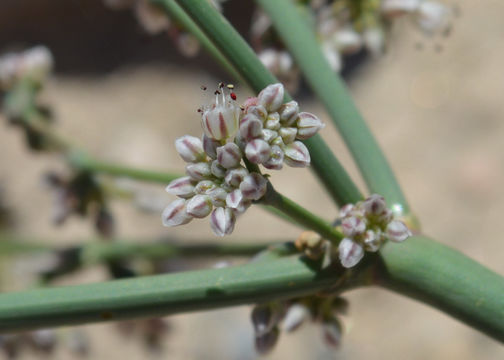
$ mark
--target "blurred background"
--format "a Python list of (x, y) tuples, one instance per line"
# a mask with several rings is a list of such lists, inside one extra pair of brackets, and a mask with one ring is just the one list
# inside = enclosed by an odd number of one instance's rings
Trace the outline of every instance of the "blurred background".
[[(450, 36), (440, 42), (422, 36), (406, 19), (396, 22), (389, 36), (388, 51), (383, 57), (357, 56), (345, 75), (354, 98), (389, 160), (426, 234), (459, 250), (499, 273), (504, 275), (503, 248), (499, 225), (504, 209), (504, 148), (503, 65), (504, 3), (496, 0), (459, 0), (460, 15)], [(148, 169), (181, 172), (184, 165), (173, 147), (174, 140), (185, 133), (198, 136), (201, 132), (197, 108), (209, 102), (211, 95), (200, 90), (202, 84), (212, 88), (220, 81), (232, 80), (204, 53), (189, 59), (181, 55), (166, 34), (152, 36), (144, 32), (130, 11), (112, 11), (99, 0), (4, 0), (0, 5), (0, 53), (44, 43), (55, 56), (55, 73), (43, 93), (43, 99), (54, 107), (57, 131), (99, 158)], [(497, 359), (504, 358), (504, 348), (496, 342), (445, 315), (422, 304), (381, 289), (361, 289), (344, 295), (351, 303), (349, 314), (344, 320), (345, 334), (339, 351), (325, 346), (318, 326), (309, 324), (292, 334), (282, 334), (278, 345), (267, 359)], [(126, 359), (164, 358), (173, 359), (255, 359), (249, 306), (223, 310), (169, 317), (169, 330), (162, 342), (163, 352), (148, 352), (139, 340), (120, 333), (114, 324), (82, 326), (90, 343), (89, 357), (95, 359), (121, 358)], [(22, 236), (49, 239), (54, 244), (69, 245), (94, 236), (94, 230), (87, 219), (71, 218), (60, 228), (51, 224), (52, 194), (41, 183), (46, 171), (67, 169), (60, 158), (27, 150), (22, 133), (2, 120), (0, 127), (0, 180), (6, 204), (14, 211), (16, 233)], [(153, 239), (162, 236), (189, 242), (213, 238), (206, 218), (182, 227), (163, 228), (158, 213), (145, 214), (126, 201), (116, 200), (111, 202), (118, 238)], [(285, 194), (319, 214), (334, 218), (338, 212), (309, 171), (289, 168), (274, 174), (271, 182)], [(299, 230), (254, 207), (239, 220), (230, 241), (254, 239), (277, 241), (296, 238)], [(29, 258), (2, 263), (2, 292), (32, 287), (38, 262)], [(227, 1), (223, 12), (247, 36), (252, 1)], [(330, 125), (321, 133), (355, 179), (365, 189), (339, 135)], [(154, 206), (161, 208), (172, 200), (162, 187), (123, 181), (119, 185), (142, 191)], [(72, 284), (105, 280), (108, 275), (102, 267), (95, 267), (61, 279), (56, 284)], [(298, 97), (304, 109), (330, 121), (322, 107), (302, 85)], [(75, 357), (62, 347), (47, 357), (61, 360)], [(236, 84), (239, 100), (251, 95), (246, 87)], [(21, 358), (38, 358), (34, 353), (23, 352)], [(209, 262), (197, 266), (213, 267)], [(179, 269), (189, 266), (181, 262)]]

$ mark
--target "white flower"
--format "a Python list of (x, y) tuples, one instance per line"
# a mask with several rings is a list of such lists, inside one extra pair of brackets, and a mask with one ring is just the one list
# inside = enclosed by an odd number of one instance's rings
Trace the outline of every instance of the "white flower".
[(216, 99), (214, 104), (204, 110), (202, 116), (202, 126), (206, 136), (215, 140), (222, 140), (234, 136), (238, 129), (240, 112), (241, 112), (240, 108), (236, 104), (234, 100), (227, 94), (225, 89), (222, 86), (221, 89), (216, 91)]
[(187, 203), (186, 208), (187, 213), (192, 216), (196, 218), (203, 218), (210, 214), (212, 210), (212, 201), (209, 195), (196, 195), (190, 199)]
[(185, 135), (184, 136), (177, 138), (175, 142), (175, 146), (177, 151), (184, 161), (189, 162), (193, 162), (204, 161), (206, 157), (201, 140), (193, 136)]
[(266, 193), (267, 187), (267, 180), (261, 175), (257, 173), (251, 173), (244, 178), (239, 187), (239, 188), (245, 199), (258, 200)]
[(305, 112), (301, 112), (298, 117), (297, 124), (298, 129), (297, 136), (298, 139), (303, 140), (307, 139), (315, 135), (320, 130), (326, 126), (319, 118), (314, 115), (310, 113)]
[(284, 95), (284, 88), (281, 83), (277, 83), (268, 86), (259, 93), (258, 98), (258, 104), (264, 106), (264, 108), (270, 112), (276, 111), (280, 108), (283, 103)]
[(351, 268), (358, 264), (364, 255), (364, 251), (363, 247), (355, 242), (348, 238), (344, 238), (340, 243), (338, 247), (339, 253), (339, 258), (342, 266), (346, 268)]
[(402, 221), (396, 220), (392, 220), (387, 226), (387, 234), (389, 239), (394, 242), (401, 242), (405, 240), (412, 235), (411, 231), (408, 228)]
[(234, 229), (236, 218), (234, 213), (231, 209), (222, 207), (217, 207), (219, 208), (214, 209), (211, 215), (210, 224), (214, 234), (218, 236), (222, 236), (230, 234)]
[(305, 145), (301, 141), (296, 141), (286, 146), (284, 150), (285, 154), (284, 160), (286, 164), (292, 167), (305, 167), (309, 166), (311, 160), (309, 152)]
[(164, 226), (171, 227), (185, 224), (189, 222), (193, 219), (186, 211), (186, 200), (182, 199), (177, 199), (168, 205), (164, 210), (162, 214), (162, 221)]

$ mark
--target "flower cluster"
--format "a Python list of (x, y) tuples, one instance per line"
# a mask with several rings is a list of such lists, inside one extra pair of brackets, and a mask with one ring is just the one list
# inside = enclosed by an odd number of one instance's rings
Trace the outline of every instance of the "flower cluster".
[(395, 219), (392, 211), (387, 208), (385, 200), (382, 196), (374, 194), (365, 200), (354, 205), (348, 204), (341, 208), (340, 213), (341, 227), (345, 238), (339, 243), (339, 258), (343, 267), (350, 268), (356, 265), (364, 257), (364, 251), (375, 252), (388, 240), (395, 242), (402, 242), (412, 235), (409, 229), (402, 221)]
[(177, 151), (186, 163), (186, 176), (172, 181), (165, 190), (171, 194), (180, 197), (165, 208), (162, 217), (164, 226), (175, 226), (185, 224), (195, 218), (203, 218), (209, 215), (212, 231), (219, 236), (228, 235), (233, 231), (237, 216), (243, 213), (253, 202), (262, 198), (267, 191), (267, 179), (258, 172), (249, 172), (244, 165), (245, 160), (255, 164), (262, 164), (265, 168), (278, 170), (282, 168), (284, 163), (294, 167), (304, 167), (310, 165), (310, 156), (308, 150), (300, 140), (306, 139), (317, 133), (323, 126), (322, 122), (312, 114), (300, 112), (297, 103), (293, 101), (283, 104), (284, 89), (282, 84), (274, 84), (267, 87), (256, 97), (247, 99), (241, 107), (237, 104), (232, 85), (220, 84), (215, 93), (216, 97), (214, 104), (198, 109), (202, 116), (203, 138), (199, 138), (187, 135), (177, 139), (175, 143)]
[(53, 58), (49, 49), (44, 46), (39, 45), (19, 53), (8, 53), (0, 57), (0, 90), (8, 90), (17, 82), (23, 78), (27, 78), (39, 84), (42, 84), (53, 68)]
[(311, 296), (282, 302), (275, 302), (257, 305), (253, 309), (251, 315), (252, 323), (254, 327), (255, 343), (256, 350), (262, 355), (266, 354), (272, 350), (278, 341), (281, 331), (289, 333), (294, 332), (310, 320), (314, 323), (320, 324), (322, 329), (322, 335), (327, 345), (333, 347), (338, 347), (344, 330), (339, 316), (347, 314), (348, 302), (343, 298), (335, 296), (327, 296), (323, 297)]
[[(454, 18), (454, 11), (448, 6), (437, 0), (360, 0), (361, 6), (352, 6), (353, 1), (345, 2), (330, 0), (296, 0), (299, 5), (305, 7), (306, 13), (311, 18), (314, 30), (319, 40), (322, 51), (333, 71), (338, 72), (342, 70), (344, 65), (344, 57), (358, 52), (364, 49), (373, 55), (377, 56), (384, 53), (387, 31), (397, 18), (406, 16), (410, 17), (418, 28), (429, 36), (448, 34)], [(277, 76), (287, 83), (290, 90), (295, 92), (299, 79), (299, 71), (289, 53), (283, 48), (278, 46), (280, 42), (272, 27), (272, 22), (264, 12), (258, 10), (253, 19), (251, 31), (253, 45), (264, 65)]]

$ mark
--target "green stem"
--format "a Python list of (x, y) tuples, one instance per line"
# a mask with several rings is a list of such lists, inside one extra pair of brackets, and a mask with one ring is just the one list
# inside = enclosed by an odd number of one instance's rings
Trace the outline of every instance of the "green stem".
[(164, 316), (177, 313), (264, 302), (276, 299), (285, 299), (310, 294), (333, 285), (341, 274), (342, 269), (333, 269), (320, 271), (317, 265), (296, 257), (288, 257), (275, 260), (255, 262), (240, 266), (229, 268), (186, 272), (175, 274), (161, 275), (67, 287), (39, 289), (25, 292), (0, 294), (0, 332), (11, 332), (38, 328), (149, 317)]
[[(180, 5), (198, 25), (215, 46), (243, 77), (254, 91), (259, 92), (268, 85), (278, 81), (262, 64), (252, 50), (245, 41), (218, 11), (213, 8), (206, 0), (176, 0)], [(357, 188), (343, 167), (329, 149), (321, 137), (317, 136), (305, 142), (310, 152), (312, 160), (312, 168), (338, 205), (342, 205), (359, 201), (362, 197)], [(290, 95), (286, 93), (285, 100), (291, 99)], [(164, 2), (170, 0), (158, 0)]]
[(391, 205), (400, 205), (406, 215), (409, 211), (409, 207), (397, 181), (384, 155), (354, 103), (342, 79), (331, 69), (322, 52), (320, 44), (309, 24), (291, 0), (256, 0), (272, 20), (275, 27), (303, 72), (308, 83), (325, 106), (353, 156), (367, 184), (370, 191), (383, 195)]
[(504, 343), (504, 278), (453, 249), (424, 237), (413, 237), (401, 244), (390, 244), (381, 250), (382, 261), (375, 275), (375, 279), (379, 285), (412, 298), (419, 300), (445, 312), (467, 324)]
[(315, 215), (311, 212), (276, 191), (270, 183), (268, 183), (268, 189), (266, 194), (261, 201), (266, 204), (274, 207), (298, 222), (300, 224), (307, 228), (319, 233), (323, 237), (329, 240), (335, 244), (338, 244), (343, 237), (343, 235), (333, 227), (330, 223)]
[(240, 82), (243, 82), (242, 77), (218, 50), (211, 42), (208, 38), (200, 29), (174, 0), (151, 0), (151, 2), (160, 6), (172, 20), (174, 20), (180, 24), (185, 30), (192, 34), (207, 51), (221, 64), (223, 68), (227, 70), (233, 78)]

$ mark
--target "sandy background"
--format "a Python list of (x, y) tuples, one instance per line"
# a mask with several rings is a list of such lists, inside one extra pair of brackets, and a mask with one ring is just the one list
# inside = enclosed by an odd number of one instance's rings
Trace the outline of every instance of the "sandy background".
[[(393, 30), (389, 54), (360, 67), (350, 78), (350, 88), (358, 105), (383, 148), (423, 226), (424, 232), (455, 248), (504, 275), (504, 246), (499, 229), (504, 206), (504, 192), (500, 186), (504, 179), (504, 136), (503, 77), (504, 3), (495, 0), (459, 1), (462, 12), (451, 37), (440, 43), (429, 41), (413, 30), (409, 22), (402, 22)], [(33, 43), (54, 41), (57, 65), (61, 53), (62, 63), (43, 96), (55, 106), (59, 131), (98, 157), (146, 168), (181, 171), (183, 164), (173, 149), (173, 139), (183, 134), (200, 134), (200, 126), (196, 109), (206, 100), (199, 88), (201, 84), (214, 85), (223, 77), (203, 56), (183, 64), (166, 38), (149, 39), (141, 33), (128, 13), (108, 14), (96, 0), (83, 11), (78, 1), (57, 4), (78, 10), (68, 16), (98, 30), (87, 35), (89, 43), (61, 42), (65, 34), (78, 39), (77, 32), (67, 31), (73, 21), (65, 17), (60, 24), (47, 20), (47, 14), (37, 19), (30, 16), (43, 8), (44, 1), (35, 2), (31, 11), (20, 12), (22, 2), (7, 1), (0, 6), (0, 49), (7, 47), (12, 39)], [(294, 334), (282, 336), (278, 346), (268, 359), (499, 359), (504, 357), (504, 349), (501, 345), (431, 308), (380, 289), (367, 289), (347, 293), (352, 308), (346, 322), (347, 332), (340, 352), (324, 348), (318, 327), (308, 325)], [(25, 149), (21, 134), (3, 123), (0, 127), (0, 179), (7, 189), (8, 200), (16, 212), (20, 234), (50, 238), (61, 244), (93, 234), (88, 222), (73, 217), (63, 228), (55, 229), (49, 222), (50, 196), (40, 183), (41, 175), (47, 170), (65, 168), (58, 160), (46, 155), (33, 155)], [(173, 332), (166, 338), (164, 355), (151, 356), (173, 359), (254, 359), (248, 306), (234, 309), (171, 317)], [(112, 208), (117, 219), (119, 236), (146, 238), (162, 235), (172, 235), (186, 239), (208, 238), (211, 234), (207, 220), (195, 221), (182, 228), (164, 229), (157, 214), (147, 216), (125, 202), (115, 201)], [(336, 210), (309, 171), (288, 169), (273, 176), (273, 183), (290, 197), (320, 214), (336, 214)], [(92, 359), (141, 359), (150, 357), (137, 341), (126, 341), (115, 332), (113, 325), (93, 325), (83, 327), (92, 339)], [(264, 214), (260, 209), (251, 209), (238, 223), (231, 240), (239, 241), (253, 234), (263, 239), (294, 238), (298, 230)], [(329, 127), (322, 134), (354, 177), (362, 184), (336, 131)], [(30, 285), (32, 278), (25, 276), (26, 268), (17, 266), (10, 273), (10, 288), (22, 289)], [(63, 283), (101, 280), (106, 276), (102, 269), (89, 269), (78, 277), (65, 278)], [(109, 44), (125, 43), (132, 48), (119, 54), (90, 46), (110, 35)], [(311, 98), (303, 96), (303, 108), (329, 121), (323, 109)], [(147, 189), (162, 203), (171, 200), (160, 186)], [(67, 359), (69, 354), (61, 349), (53, 356), (57, 359)], [(99, 25), (111, 16), (105, 33)], [(248, 94), (238, 87), (238, 95), (243, 98)], [(88, 23), (93, 10), (99, 15)]]

